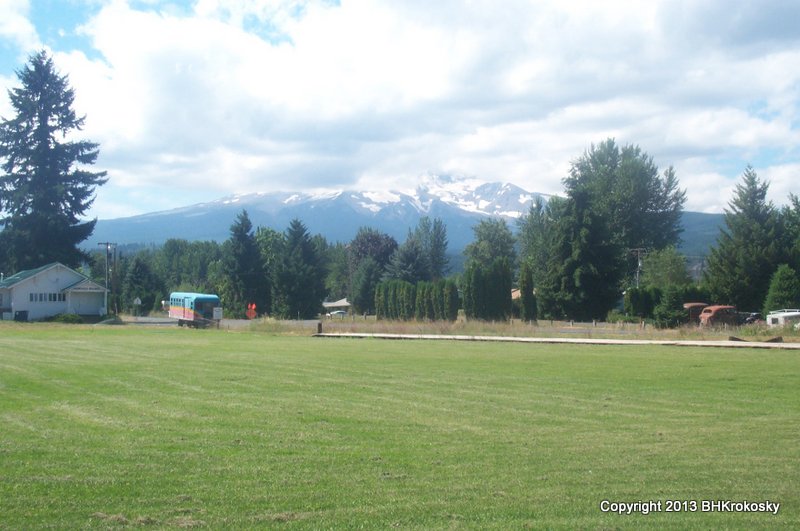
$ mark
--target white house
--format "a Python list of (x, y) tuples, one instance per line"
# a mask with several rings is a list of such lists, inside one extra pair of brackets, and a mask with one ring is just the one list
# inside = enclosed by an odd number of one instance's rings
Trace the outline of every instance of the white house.
[(64, 313), (96, 316), (105, 314), (104, 299), (106, 289), (85, 276), (62, 264), (55, 262), (36, 269), (22, 271), (0, 280), (0, 315), (1, 319), (38, 320)]

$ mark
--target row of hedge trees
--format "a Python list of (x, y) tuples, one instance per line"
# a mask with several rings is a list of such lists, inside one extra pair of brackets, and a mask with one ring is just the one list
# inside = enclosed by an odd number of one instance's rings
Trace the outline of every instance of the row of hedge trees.
[(711, 300), (709, 292), (705, 287), (692, 284), (682, 285), (671, 285), (664, 289), (653, 286), (641, 288), (630, 288), (625, 291), (624, 298), (624, 314), (650, 320), (660, 327), (673, 327), (688, 322), (688, 314), (682, 305), (687, 302), (706, 302)]
[(415, 284), (400, 280), (392, 280), (379, 283), (376, 288), (375, 299), (376, 314), (378, 319), (388, 319), (403, 320), (456, 321), (460, 304), (457, 285), (453, 280), (441, 280), (432, 282), (420, 281)]
[(488, 267), (476, 262), (469, 263), (463, 276), (462, 285), (464, 298), (463, 303), (466, 316), (470, 318), (488, 320), (506, 320), (512, 316), (512, 272), (509, 258), (502, 257), (494, 260)]

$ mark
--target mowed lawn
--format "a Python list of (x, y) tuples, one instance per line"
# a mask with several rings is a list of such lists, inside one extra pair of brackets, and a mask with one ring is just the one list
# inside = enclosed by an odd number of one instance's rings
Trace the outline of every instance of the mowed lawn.
[[(416, 528), (787, 528), (800, 526), (800, 359), (797, 352), (626, 346), (576, 346), (297, 338), (209, 330), (4, 324), (0, 329), (0, 529), (145, 527)], [(602, 513), (601, 500), (620, 502), (682, 500), (772, 501), (782, 503), (778, 515), (755, 513), (658, 513), (626, 515)]]

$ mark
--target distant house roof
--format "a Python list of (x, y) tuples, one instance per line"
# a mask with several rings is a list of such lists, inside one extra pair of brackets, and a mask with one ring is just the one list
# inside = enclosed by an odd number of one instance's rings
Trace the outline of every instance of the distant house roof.
[(63, 289), (64, 292), (105, 292), (106, 290), (104, 287), (89, 279), (85, 278)]
[(351, 306), (346, 297), (337, 301), (331, 302), (323, 302), (323, 306), (325, 309), (336, 308), (346, 308)]
[(0, 288), (10, 288), (20, 283), (52, 268), (60, 266), (73, 272), (81, 277), (79, 281), (65, 288), (64, 291), (87, 291), (102, 292), (106, 289), (84, 275), (58, 262), (55, 262), (33, 269), (21, 271), (0, 281)]
[(21, 271), (0, 281), (0, 288), (9, 288), (23, 281), (49, 269), (62, 264), (54, 262), (35, 269)]

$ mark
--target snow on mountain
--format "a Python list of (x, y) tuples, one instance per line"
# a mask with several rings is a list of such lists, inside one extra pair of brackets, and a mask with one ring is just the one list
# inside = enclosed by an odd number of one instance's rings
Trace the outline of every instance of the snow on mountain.
[[(509, 183), (488, 183), (475, 179), (427, 175), (413, 189), (388, 191), (318, 190), (307, 192), (280, 192), (237, 194), (209, 202), (125, 218), (98, 221), (93, 236), (84, 242), (85, 249), (95, 249), (97, 242), (108, 241), (120, 244), (159, 244), (171, 238), (224, 241), (230, 236), (229, 228), (243, 208), (247, 210), (254, 227), (267, 227), (283, 232), (293, 219), (300, 219), (312, 234), (321, 234), (329, 241), (349, 242), (361, 227), (368, 226), (386, 233), (401, 242), (424, 215), (441, 219), (447, 228), (450, 251), (458, 255), (473, 238), (472, 227), (487, 216), (503, 217), (514, 230), (517, 219), (526, 214), (535, 198), (549, 196), (528, 191)], [(684, 212), (682, 248), (690, 255), (704, 255), (715, 240), (722, 216)]]
[(423, 216), (440, 217), (448, 226), (449, 239), (454, 246), (466, 245), (472, 238), (471, 228), (483, 216), (501, 216), (511, 221), (524, 215), (536, 195), (509, 183), (486, 183), (480, 180), (429, 175), (422, 178), (415, 188), (407, 190), (379, 190), (365, 191), (343, 190), (317, 190), (305, 192), (281, 192), (236, 194), (213, 201), (162, 212), (98, 222), (92, 240), (126, 243), (159, 243), (171, 238), (224, 240), (229, 236), (228, 228), (242, 208), (247, 210), (254, 225), (283, 230), (294, 217), (302, 220), (312, 232), (321, 234), (332, 241), (349, 241), (361, 226), (370, 226), (388, 233), (401, 241)]

